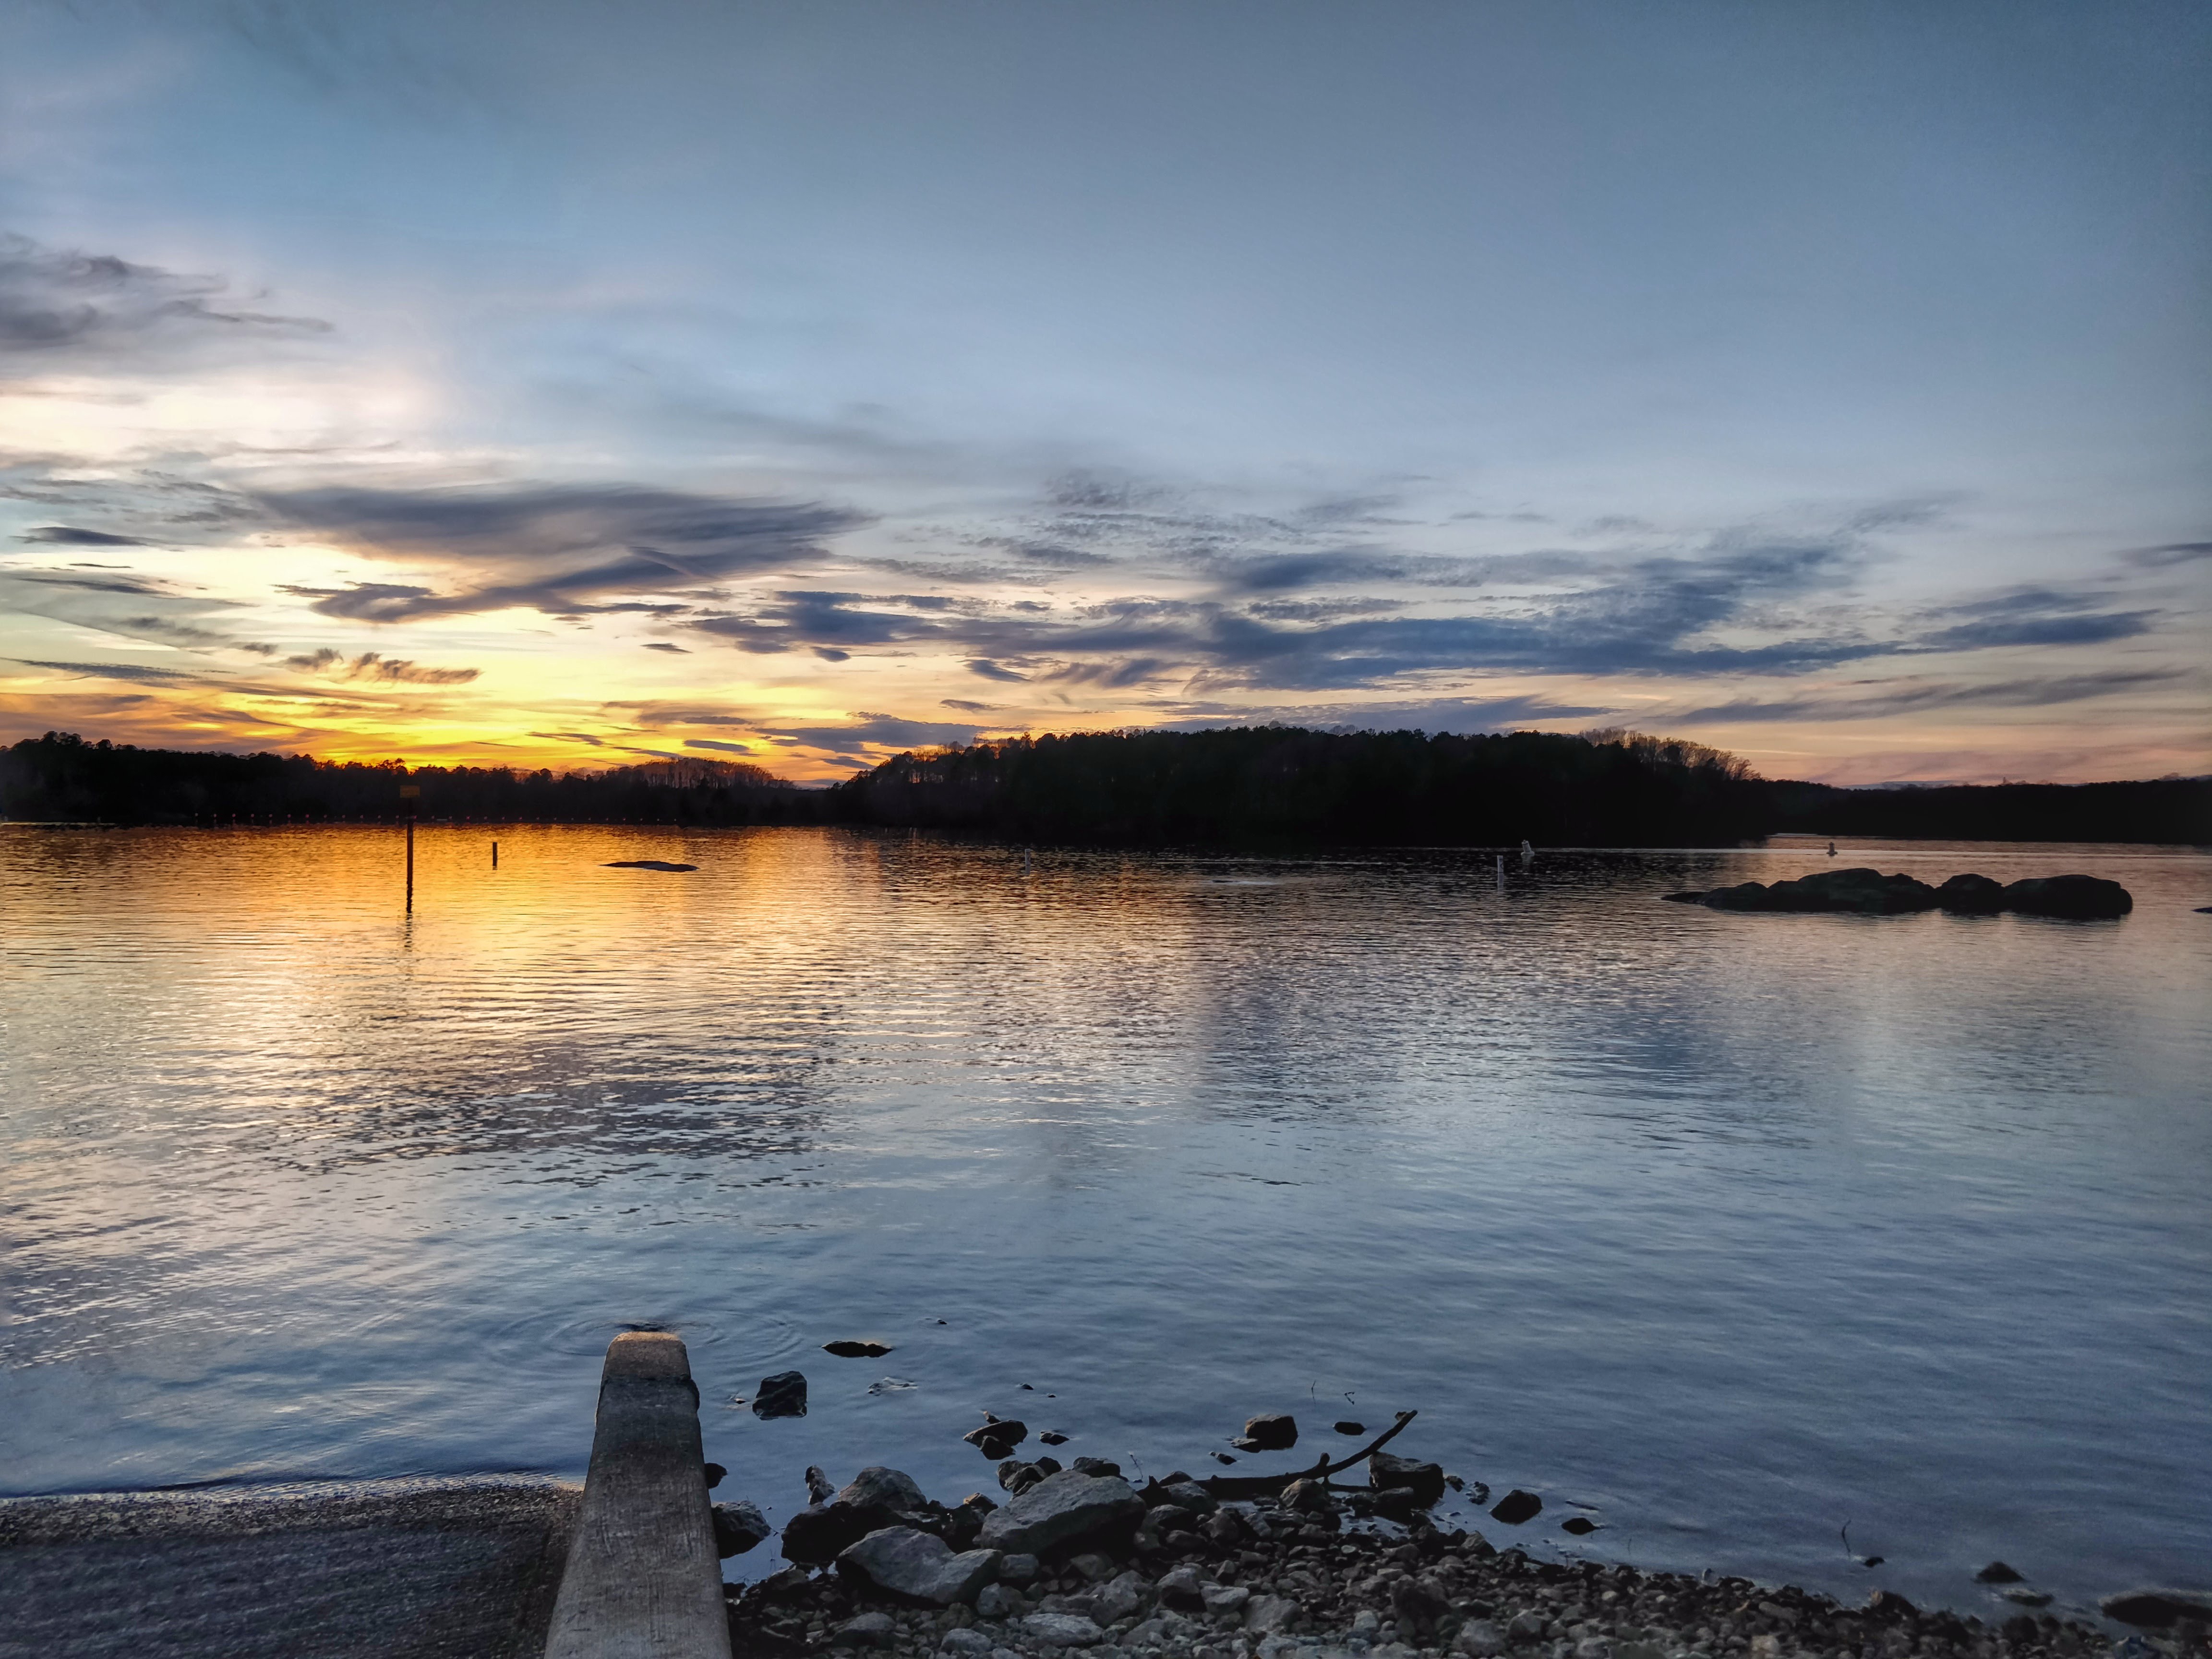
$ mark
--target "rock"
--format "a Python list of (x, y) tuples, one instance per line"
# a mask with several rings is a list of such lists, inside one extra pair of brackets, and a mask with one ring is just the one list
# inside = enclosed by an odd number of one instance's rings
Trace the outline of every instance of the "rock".
[(1264, 1449), (1261, 1443), (1248, 1437), (1239, 1437), (1231, 1439), (1230, 1443), (1238, 1450), (1248, 1454), (1258, 1452)]
[(2017, 1583), (2022, 1582), (2023, 1575), (2002, 1560), (1994, 1560), (1974, 1574), (1976, 1582), (1986, 1583)]
[(1216, 1451), (1211, 1454), (1215, 1461), (1224, 1465), (1232, 1465), (1238, 1460), (1231, 1455)]
[(1964, 915), (1990, 915), (2003, 909), (2003, 885), (1990, 878), (1972, 873), (1964, 873), (1949, 878), (1936, 889), (1937, 906), (1948, 913)]
[(1489, 1511), (1493, 1518), (1507, 1524), (1517, 1525), (1524, 1523), (1541, 1511), (1542, 1501), (1534, 1494), (1516, 1488)]
[(1439, 1621), (1451, 1612), (1450, 1601), (1442, 1586), (1431, 1578), (1400, 1579), (1392, 1589), (1392, 1606), (1401, 1638), (1425, 1644), (1436, 1636)]
[(704, 1482), (708, 1490), (714, 1490), (726, 1477), (728, 1471), (725, 1467), (718, 1463), (709, 1462), (703, 1464)]
[(837, 1340), (823, 1345), (823, 1351), (839, 1357), (881, 1357), (893, 1351), (892, 1346), (866, 1340)]
[(1662, 901), (1682, 903), (1705, 903), (1709, 896), (1705, 890), (1668, 892), (1660, 896)]
[(1107, 1460), (1081, 1456), (1075, 1459), (1072, 1467), (1078, 1472), (1096, 1476), (1120, 1476), (1121, 1472), (1118, 1463)]
[(1668, 1650), (1647, 1642), (1626, 1641), (1614, 1644), (1612, 1659), (1668, 1659)]
[(2002, 1592), (2003, 1598), (2015, 1604), (2033, 1607), (2042, 1607), (2049, 1605), (2054, 1598), (2051, 1594), (2022, 1588), (2014, 1588)]
[(1309, 1514), (1325, 1514), (1333, 1512), (1336, 1506), (1325, 1480), (1305, 1478), (1291, 1482), (1284, 1490), (1280, 1500), (1282, 1507), (1291, 1511)]
[(782, 1553), (789, 1560), (811, 1565), (825, 1565), (836, 1559), (842, 1552), (875, 1529), (873, 1514), (834, 1503), (814, 1504), (792, 1516), (784, 1528)]
[(1216, 1584), (1206, 1587), (1202, 1593), (1203, 1609), (1211, 1616), (1235, 1615), (1240, 1618), (1251, 1594), (1248, 1587)]
[(1087, 1581), (1094, 1584), (1104, 1582), (1115, 1574), (1115, 1564), (1109, 1558), (1096, 1552), (1083, 1552), (1073, 1556), (1066, 1564)]
[(1912, 1603), (1894, 1591), (1876, 1589), (1869, 1596), (1865, 1605), (1867, 1613), (1879, 1618), (1912, 1619), (1917, 1617), (1918, 1610)]
[(1062, 1546), (1126, 1537), (1143, 1515), (1145, 1505), (1126, 1482), (1117, 1477), (1095, 1477), (1068, 1470), (1046, 1478), (987, 1517), (978, 1541), (985, 1547), (1035, 1554)]
[(1452, 1650), (1473, 1659), (1492, 1659), (1504, 1651), (1506, 1643), (1504, 1634), (1496, 1624), (1487, 1620), (1475, 1620), (1465, 1624), (1453, 1639)]
[(1194, 1515), (1209, 1515), (1219, 1507), (1218, 1501), (1204, 1486), (1194, 1481), (1186, 1480), (1166, 1484), (1152, 1490), (1162, 1502)]
[(988, 1620), (1004, 1620), (1020, 1613), (1024, 1606), (1018, 1595), (1005, 1583), (986, 1584), (978, 1593), (975, 1606), (978, 1617)]
[(2099, 1609), (2111, 1619), (2142, 1628), (2164, 1629), (2185, 1618), (2203, 1620), (2212, 1616), (2212, 1592), (2145, 1589), (2119, 1593), (2100, 1599)]
[(1185, 1611), (1202, 1610), (1204, 1588), (1196, 1565), (1184, 1565), (1163, 1576), (1155, 1587), (1155, 1593), (1162, 1606)]
[(1285, 1596), (1269, 1594), (1255, 1597), (1246, 1607), (1243, 1628), (1250, 1634), (1262, 1637), (1279, 1633), (1297, 1620), (1301, 1610), (1297, 1602)]
[(755, 1504), (743, 1501), (712, 1505), (711, 1515), (718, 1558), (724, 1559), (749, 1552), (773, 1534), (773, 1528)]
[(698, 870), (697, 865), (651, 860), (611, 861), (605, 863), (602, 867), (649, 870), (668, 872), (690, 872)]
[(862, 1469), (853, 1481), (836, 1493), (835, 1501), (856, 1508), (874, 1510), (887, 1514), (900, 1514), (924, 1509), (929, 1502), (916, 1482), (904, 1473), (878, 1465)]
[(1409, 1524), (1423, 1508), (1414, 1490), (1408, 1486), (1397, 1486), (1367, 1493), (1353, 1500), (1359, 1512), (1372, 1516), (1380, 1516), (1404, 1525)]
[(1543, 1617), (1532, 1611), (1524, 1611), (1513, 1618), (1507, 1628), (1515, 1638), (1532, 1639), (1541, 1636), (1547, 1626)]
[(1048, 1431), (1041, 1432), (1038, 1437), (1041, 1443), (1055, 1446), (1066, 1443), (1070, 1437), (1057, 1431)]
[(982, 1586), (996, 1577), (1000, 1564), (1000, 1553), (986, 1548), (955, 1554), (939, 1536), (909, 1527), (891, 1527), (875, 1531), (842, 1551), (836, 1559), (840, 1576), (878, 1594), (909, 1604), (942, 1607), (972, 1601)]
[[(1748, 882), (1728, 887), (1711, 890), (1695, 896), (1694, 901), (1713, 908), (1732, 910), (1759, 910), (1773, 908), (1767, 903), (1767, 889), (1762, 883)], [(1680, 902), (1687, 902), (1692, 896), (1670, 896)]]
[(1243, 1437), (1255, 1443), (1253, 1449), (1264, 1450), (1289, 1449), (1297, 1444), (1297, 1431), (1294, 1418), (1288, 1413), (1266, 1413), (1249, 1419), (1244, 1426)]
[(1020, 1634), (1038, 1646), (1053, 1649), (1095, 1646), (1103, 1639), (1103, 1632), (1091, 1619), (1077, 1614), (1038, 1613), (1020, 1619), (1015, 1625)]
[(940, 1650), (958, 1656), (960, 1659), (986, 1659), (996, 1645), (990, 1637), (971, 1627), (956, 1627), (945, 1633), (939, 1643)]
[(1224, 1547), (1239, 1547), (1252, 1538), (1251, 1530), (1243, 1519), (1233, 1510), (1221, 1510), (1206, 1517), (1200, 1528), (1206, 1537)]
[(2004, 908), (2017, 914), (2068, 919), (2103, 919), (2120, 916), (2132, 910), (2132, 897), (2126, 889), (2116, 882), (2080, 874), (2068, 874), (2053, 877), (2026, 879), (2008, 884), (2002, 890)]
[(1355, 1420), (1339, 1420), (1332, 1426), (1338, 1434), (1354, 1437), (1365, 1433), (1364, 1425)]
[(1040, 1571), (1040, 1565), (1036, 1555), (1029, 1553), (1011, 1553), (1005, 1556), (1000, 1566), (1000, 1577), (1002, 1581), (1019, 1586), (1027, 1586), (1036, 1578)]
[(833, 1644), (842, 1646), (888, 1648), (894, 1644), (897, 1633), (896, 1623), (890, 1614), (878, 1611), (862, 1613), (840, 1625), (832, 1637)]
[(996, 1472), (996, 1478), (1002, 1489), (1012, 1494), (1018, 1494), (1045, 1478), (1046, 1471), (1039, 1468), (1033, 1463), (1009, 1458), (1000, 1463)]
[(1442, 1499), (1445, 1488), (1443, 1471), (1438, 1464), (1376, 1452), (1369, 1458), (1370, 1486), (1378, 1491), (1397, 1486), (1411, 1488), (1419, 1507), (1427, 1507)]
[(1584, 1516), (1577, 1516), (1570, 1518), (1561, 1523), (1561, 1531), (1578, 1536), (1585, 1535), (1599, 1529), (1598, 1524)]
[(1092, 1596), (1094, 1619), (1107, 1626), (1135, 1616), (1146, 1607), (1150, 1587), (1140, 1575), (1133, 1571), (1126, 1571), (1103, 1583)]
[(810, 1496), (810, 1502), (816, 1504), (829, 1504), (836, 1496), (836, 1487), (819, 1467), (810, 1465), (805, 1468), (804, 1477)]
[(977, 1447), (994, 1462), (1005, 1459), (1028, 1435), (1027, 1426), (1018, 1420), (1003, 1421), (993, 1419), (981, 1427), (964, 1435), (963, 1439)]
[(750, 1405), (755, 1417), (764, 1419), (805, 1416), (807, 1410), (807, 1383), (803, 1374), (794, 1370), (763, 1378)]

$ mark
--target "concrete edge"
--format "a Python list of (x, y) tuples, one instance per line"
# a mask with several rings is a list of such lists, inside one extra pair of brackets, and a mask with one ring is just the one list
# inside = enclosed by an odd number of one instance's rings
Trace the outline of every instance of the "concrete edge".
[(697, 1418), (698, 1396), (683, 1342), (672, 1334), (636, 1332), (619, 1335), (610, 1344), (603, 1371), (592, 1455), (579, 1519), (553, 1610), (545, 1659), (730, 1659), (728, 1627)]

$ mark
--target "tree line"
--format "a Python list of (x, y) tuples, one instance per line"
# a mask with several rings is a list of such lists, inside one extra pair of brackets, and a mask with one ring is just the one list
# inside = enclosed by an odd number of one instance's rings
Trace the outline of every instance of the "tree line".
[(1462, 736), (1407, 731), (1346, 732), (1269, 726), (1194, 732), (1104, 732), (1000, 739), (899, 755), (830, 788), (801, 788), (744, 762), (676, 760), (586, 772), (321, 762), (310, 757), (161, 750), (52, 732), (0, 750), (0, 813), (15, 819), (167, 824), (392, 820), (403, 816), (495, 823), (645, 823), (689, 825), (846, 824), (918, 828), (1043, 843), (1510, 846), (1716, 846), (1790, 831), (1833, 836), (2212, 844), (2212, 780), (1856, 789), (1759, 778), (1741, 759), (1698, 744), (1619, 730)]

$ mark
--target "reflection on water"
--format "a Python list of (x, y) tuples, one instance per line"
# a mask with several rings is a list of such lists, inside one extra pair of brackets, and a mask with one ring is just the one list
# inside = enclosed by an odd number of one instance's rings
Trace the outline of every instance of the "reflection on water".
[[(946, 1499), (992, 1483), (963, 1433), (988, 1408), (1149, 1472), (1200, 1468), (1253, 1411), (1291, 1409), (1313, 1439), (1335, 1418), (1421, 1409), (1407, 1448), (1548, 1501), (1528, 1536), (1545, 1548), (1863, 1590), (1838, 1527), (1908, 1595), (1976, 1606), (1971, 1569), (1999, 1554), (2064, 1598), (2197, 1572), (2211, 1553), (2211, 1132), (2205, 1105), (2212, 859), (2146, 848), (1845, 848), (1854, 863), (2004, 878), (2077, 867), (2125, 880), (2138, 907), (2124, 921), (1730, 915), (1656, 902), (1659, 892), (1825, 867), (1817, 846), (1735, 853), (1547, 853), (1498, 889), (1487, 854), (1443, 853), (1270, 860), (1039, 852), (832, 832), (507, 829), (423, 830), (410, 920), (392, 830), (0, 832), (0, 1044), (4, 1044), (0, 1484), (23, 1492), (242, 1477), (581, 1468), (600, 1349), (626, 1322), (681, 1328), (705, 1390), (708, 1451), (779, 1520), (805, 1501), (801, 1468), (895, 1462)], [(813, 1383), (808, 1419), (762, 1425), (730, 1398), (794, 1364)], [(855, 1334), (895, 1344), (885, 1359), (834, 1359), (819, 1345)], [(690, 876), (601, 867), (641, 856), (699, 864)], [(1554, 1528), (1579, 1511), (1604, 1527), (1579, 1543)]]

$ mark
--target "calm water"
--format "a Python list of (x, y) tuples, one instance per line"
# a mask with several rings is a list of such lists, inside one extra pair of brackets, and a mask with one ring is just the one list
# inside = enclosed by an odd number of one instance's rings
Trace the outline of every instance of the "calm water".
[[(1402, 1448), (1547, 1505), (1527, 1528), (1479, 1521), (1494, 1541), (1980, 1607), (1971, 1570), (2000, 1555), (2070, 1603), (2136, 1581), (2205, 1582), (2212, 1556), (2212, 858), (2158, 849), (1845, 845), (1846, 859), (1927, 876), (2094, 872), (2125, 881), (2139, 908), (2123, 922), (1729, 915), (1656, 902), (1659, 892), (1826, 866), (1803, 842), (1752, 852), (1547, 854), (1498, 892), (1486, 856), (1434, 853), (1280, 861), (1042, 853), (838, 833), (505, 829), (425, 830), (416, 916), (400, 916), (396, 830), (52, 833), (0, 829), (0, 1489), (24, 1492), (243, 1479), (524, 1468), (580, 1474), (603, 1344), (629, 1321), (681, 1329), (702, 1386), (708, 1451), (779, 1521), (805, 1500), (800, 1469), (892, 1462), (946, 1500), (991, 1485), (991, 1467), (957, 1437), (992, 1409), (1146, 1472), (1197, 1471), (1254, 1411), (1294, 1411), (1305, 1441), (1239, 1471), (1307, 1462), (1334, 1419), (1420, 1410)], [(729, 1399), (793, 1365), (812, 1382), (807, 1419), (762, 1424)], [(820, 1344), (853, 1335), (895, 1344), (884, 1359), (836, 1360)], [(599, 868), (621, 856), (696, 861), (688, 876)], [(1604, 1527), (1580, 1544), (1556, 1528), (1582, 1512)]]

